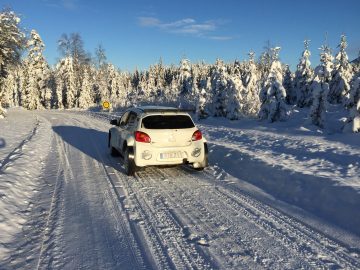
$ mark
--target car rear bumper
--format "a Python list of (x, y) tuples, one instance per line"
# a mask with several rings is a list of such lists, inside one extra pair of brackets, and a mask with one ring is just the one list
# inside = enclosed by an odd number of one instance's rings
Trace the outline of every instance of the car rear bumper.
[(190, 146), (172, 147), (155, 147), (150, 144), (146, 143), (142, 143), (136, 142), (134, 146), (134, 160), (137, 166), (142, 167), (146, 166), (159, 165), (170, 165), (186, 163), (190, 163), (203, 162), (205, 155), (204, 140), (198, 140), (200, 141), (192, 142)]

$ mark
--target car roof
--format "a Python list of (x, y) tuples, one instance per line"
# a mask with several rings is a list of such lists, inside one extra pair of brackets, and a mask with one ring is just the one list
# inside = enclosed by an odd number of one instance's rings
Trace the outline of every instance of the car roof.
[(128, 111), (133, 111), (139, 114), (156, 113), (165, 113), (167, 112), (172, 113), (170, 112), (177, 113), (183, 113), (192, 112), (195, 110), (182, 109), (173, 107), (159, 106), (141, 106), (137, 107), (133, 107), (128, 109)]

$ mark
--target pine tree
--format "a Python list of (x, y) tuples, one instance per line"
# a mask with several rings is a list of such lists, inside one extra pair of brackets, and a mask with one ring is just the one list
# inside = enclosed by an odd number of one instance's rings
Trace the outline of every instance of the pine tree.
[(269, 75), (260, 93), (260, 97), (261, 105), (259, 113), (259, 119), (266, 119), (271, 122), (278, 121), (282, 121), (287, 119), (288, 115), (287, 107), (285, 101), (286, 96), (286, 92), (282, 84), (283, 80), (281, 63), (279, 62), (278, 57), (280, 47), (275, 47), (272, 51), (272, 62)]
[(260, 56), (257, 70), (259, 71), (259, 81), (261, 89), (263, 87), (270, 72), (270, 70), (272, 62), (272, 50), (271, 52), (272, 47), (270, 41), (271, 40), (268, 40), (265, 45), (264, 48), (264, 50)]
[(251, 116), (255, 116), (258, 114), (260, 107), (259, 92), (260, 94), (259, 83), (259, 73), (256, 66), (255, 61), (255, 53), (251, 51), (248, 55), (249, 55), (249, 61), (245, 64), (244, 81), (244, 89), (246, 89), (246, 94), (244, 108), (244, 114), (247, 115)]
[(345, 104), (348, 97), (350, 89), (350, 82), (352, 78), (353, 74), (352, 67), (348, 60), (347, 52), (345, 51), (347, 47), (346, 36), (342, 34), (340, 43), (338, 46), (340, 49), (336, 56), (335, 55), (335, 60), (334, 69), (332, 73), (332, 80), (330, 84), (329, 102), (334, 104), (337, 103), (342, 103), (343, 101)]
[(353, 80), (350, 91), (348, 104), (349, 112), (349, 116), (343, 130), (346, 131), (356, 132), (360, 132), (360, 76), (357, 77), (357, 78)]
[(3, 86), (6, 91), (4, 91), (3, 96), (2, 103), (7, 107), (19, 106), (20, 104), (21, 79), (21, 68), (18, 66), (13, 66), (12, 68), (8, 70), (8, 73), (6, 78), (4, 79)]
[(93, 83), (90, 74), (89, 70), (85, 70), (80, 93), (79, 100), (79, 108), (86, 109), (88, 109), (92, 104), (93, 106), (93, 99), (92, 95)]
[(231, 72), (228, 76), (226, 89), (225, 94), (225, 109), (226, 117), (232, 120), (236, 120), (241, 118), (244, 114), (244, 106), (247, 101), (249, 94), (247, 90), (242, 83), (240, 62), (236, 61), (235, 62)]
[(6, 90), (4, 87), (4, 80), (7, 76), (8, 70), (10, 67), (15, 65), (19, 63), (20, 56), (24, 43), (24, 35), (20, 29), (19, 25), (20, 21), (19, 17), (12, 11), (8, 10), (3, 10), (5, 11), (0, 12), (0, 118), (5, 117), (5, 111), (2, 107), (3, 100), (3, 96)]
[(27, 45), (29, 52), (27, 57), (24, 62), (24, 68), (27, 69), (27, 80), (25, 83), (25, 96), (23, 100), (23, 106), (28, 109), (32, 110), (36, 109), (43, 108), (45, 104), (49, 105), (51, 101), (45, 99), (51, 99), (51, 95), (52, 91), (49, 88), (48, 82), (50, 74), (50, 71), (47, 63), (43, 55), (43, 51), (45, 46), (39, 34), (34, 30), (32, 30)]
[(294, 81), (293, 74), (290, 69), (288, 64), (287, 66), (286, 64), (284, 72), (284, 76), (283, 87), (285, 88), (286, 92), (286, 100), (287, 104), (295, 104), (296, 102), (297, 96), (296, 92), (294, 88)]
[(244, 98), (242, 94), (246, 94), (245, 91), (241, 78), (239, 73), (236, 73), (231, 76), (229, 76), (227, 83), (226, 92), (225, 105), (225, 109), (226, 117), (231, 120), (236, 120), (241, 118), (244, 114), (243, 115), (244, 103)]
[(313, 79), (313, 71), (311, 68), (311, 63), (309, 59), (311, 55), (309, 48), (309, 40), (305, 40), (304, 43), (305, 49), (300, 60), (299, 64), (297, 65), (297, 69), (295, 75), (294, 84), (295, 90), (297, 94), (297, 105), (300, 107), (307, 107), (311, 105), (312, 95), (310, 86)]
[(321, 74), (321, 76), (324, 82), (330, 83), (332, 78), (333, 64), (334, 57), (332, 55), (331, 50), (327, 45), (323, 45), (319, 48), (322, 52), (320, 54), (320, 65), (315, 68), (315, 74)]
[(180, 63), (179, 76), (179, 82), (180, 90), (179, 88), (180, 102), (179, 107), (187, 107), (189, 104), (189, 99), (190, 97), (193, 93), (193, 87), (192, 83), (193, 79), (191, 75), (191, 68), (190, 61), (187, 59), (182, 59)]
[(78, 103), (78, 93), (76, 85), (74, 70), (73, 61), (72, 57), (66, 57), (61, 59), (56, 68), (56, 81), (57, 89), (56, 93), (57, 107), (60, 108), (73, 108), (77, 107)]
[(317, 74), (315, 77), (313, 82), (311, 86), (313, 95), (313, 100), (311, 108), (309, 117), (310, 117), (312, 124), (319, 126), (321, 128), (325, 127), (324, 126), (326, 116), (327, 104), (327, 97), (329, 90), (329, 85), (321, 75), (322, 74)]
[(324, 127), (325, 120), (326, 116), (327, 104), (327, 98), (329, 91), (329, 82), (331, 78), (332, 60), (331, 52), (329, 46), (324, 45), (319, 49), (323, 51), (320, 54), (320, 65), (315, 68), (315, 77), (311, 86), (311, 88), (313, 95), (313, 99), (309, 117), (311, 120), (312, 124), (316, 125), (322, 128)]
[(226, 92), (228, 81), (227, 75), (226, 68), (222, 60), (218, 59), (217, 58), (211, 80), (213, 100), (213, 107), (212, 111), (214, 116), (226, 116), (226, 106), (225, 102), (226, 96)]

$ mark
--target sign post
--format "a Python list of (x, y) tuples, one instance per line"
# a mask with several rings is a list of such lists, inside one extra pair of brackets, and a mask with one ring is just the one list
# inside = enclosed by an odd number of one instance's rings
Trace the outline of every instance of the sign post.
[(103, 101), (102, 106), (103, 106), (103, 110), (109, 110), (110, 109), (110, 105), (109, 101)]
[(108, 113), (108, 120), (110, 120), (110, 102), (106, 100), (104, 102), (103, 100), (102, 106), (104, 111), (106, 111), (107, 109)]

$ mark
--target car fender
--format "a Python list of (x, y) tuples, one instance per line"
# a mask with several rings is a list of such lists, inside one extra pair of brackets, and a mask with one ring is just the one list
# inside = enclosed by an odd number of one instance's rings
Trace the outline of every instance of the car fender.
[(111, 128), (109, 130), (109, 148), (110, 146), (115, 147), (115, 145), (116, 139), (115, 141), (116, 134), (116, 130), (117, 129)]
[(133, 147), (135, 143), (135, 141), (134, 136), (129, 134), (126, 139), (127, 146), (129, 147)]

